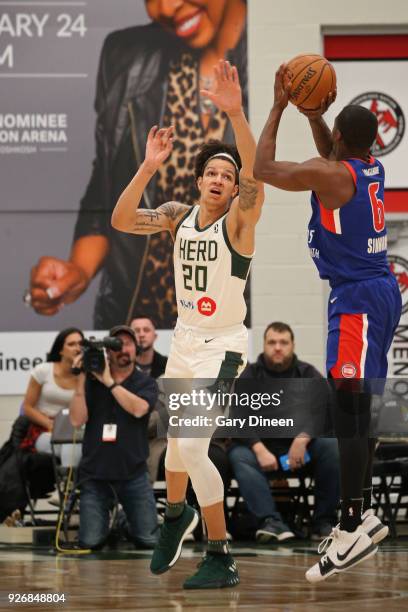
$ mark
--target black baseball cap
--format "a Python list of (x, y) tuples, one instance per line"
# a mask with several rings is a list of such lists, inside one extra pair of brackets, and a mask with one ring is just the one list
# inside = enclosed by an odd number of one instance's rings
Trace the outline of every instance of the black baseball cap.
[(136, 336), (134, 330), (130, 327), (126, 325), (119, 325), (112, 327), (109, 333), (110, 338), (111, 337), (115, 337), (120, 333), (126, 333), (131, 337), (137, 347), (137, 343)]

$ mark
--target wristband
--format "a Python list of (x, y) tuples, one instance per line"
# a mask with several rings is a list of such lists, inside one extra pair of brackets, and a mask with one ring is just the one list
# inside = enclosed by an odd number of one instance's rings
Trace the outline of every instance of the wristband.
[(111, 391), (116, 387), (121, 385), (120, 384), (116, 382), (115, 382), (110, 386), (109, 385), (108, 390)]

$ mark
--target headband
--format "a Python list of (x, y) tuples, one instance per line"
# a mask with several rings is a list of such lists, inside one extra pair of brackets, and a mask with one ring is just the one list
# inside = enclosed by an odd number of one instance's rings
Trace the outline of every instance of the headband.
[(237, 163), (233, 157), (233, 156), (226, 152), (219, 152), (210, 157), (207, 161), (205, 165), (207, 165), (211, 159), (218, 158), (225, 159), (233, 164), (238, 174), (239, 174), (239, 168)]

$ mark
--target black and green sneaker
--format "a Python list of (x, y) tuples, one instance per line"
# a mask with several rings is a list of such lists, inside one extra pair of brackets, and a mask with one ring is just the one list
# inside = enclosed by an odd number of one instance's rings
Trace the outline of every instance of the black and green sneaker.
[(166, 518), (160, 528), (160, 532), (159, 539), (154, 549), (150, 567), (151, 572), (155, 574), (161, 574), (169, 570), (176, 562), (180, 556), (183, 542), (188, 535), (193, 532), (199, 521), (199, 514), (191, 507), (186, 505), (181, 516), (176, 519), (170, 519)]
[(233, 557), (229, 554), (224, 555), (207, 553), (198, 567), (198, 571), (184, 582), (183, 589), (210, 589), (232, 587), (238, 585), (240, 581), (238, 571)]

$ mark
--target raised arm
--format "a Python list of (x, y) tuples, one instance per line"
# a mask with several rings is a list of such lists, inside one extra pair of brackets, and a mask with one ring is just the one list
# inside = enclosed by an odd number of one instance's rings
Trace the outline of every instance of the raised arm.
[(263, 130), (257, 147), (254, 174), (256, 178), (276, 187), (288, 191), (307, 191), (311, 190), (317, 192), (326, 208), (333, 209), (339, 208), (351, 198), (354, 192), (354, 185), (351, 175), (341, 162), (331, 161), (320, 157), (300, 163), (275, 160), (277, 134), (282, 114), (288, 103), (288, 95), (291, 83), (284, 84), (284, 75), (286, 67), (283, 63), (278, 70), (275, 77), (274, 102), (272, 109)]
[(319, 154), (324, 158), (329, 159), (334, 159), (332, 133), (330, 129), (323, 118), (323, 115), (335, 100), (337, 95), (337, 89), (329, 93), (326, 98), (321, 101), (321, 107), (317, 110), (306, 110), (301, 108), (297, 109), (308, 118), (315, 144)]
[(150, 129), (147, 141), (145, 157), (136, 174), (120, 196), (113, 211), (111, 221), (113, 228), (123, 232), (135, 234), (151, 234), (167, 230), (173, 233), (180, 218), (189, 210), (188, 206), (175, 202), (168, 202), (153, 210), (138, 208), (145, 189), (158, 168), (165, 162), (172, 150), (173, 144), (173, 127), (159, 129), (155, 126)]
[[(256, 179), (278, 187), (285, 188), (275, 184), (276, 178), (277, 166), (278, 162), (275, 161), (276, 153), (276, 143), (278, 130), (281, 118), (284, 111), (288, 104), (291, 82), (289, 81), (284, 85), (283, 77), (286, 69), (286, 65), (282, 64), (276, 73), (275, 77), (274, 92), (274, 103), (257, 145), (254, 169), (254, 175)], [(286, 170), (294, 164), (284, 161)], [(300, 185), (298, 190), (303, 190)]]
[(241, 158), (242, 166), (239, 177), (239, 194), (232, 208), (237, 208), (238, 217), (238, 221), (242, 223), (247, 223), (251, 221), (255, 224), (259, 219), (264, 199), (264, 190), (263, 183), (256, 180), (253, 173), (255, 160), (256, 147), (256, 143), (242, 108), (240, 112), (229, 116), (232, 127), (234, 132), (237, 148)]
[[(202, 90), (201, 94), (210, 98), (221, 110), (227, 114), (232, 126), (237, 147), (241, 160), (242, 165), (239, 177), (239, 195), (234, 199), (227, 217), (227, 229), (232, 245), (240, 251), (245, 250), (245, 252), (253, 250), (253, 241), (254, 227), (260, 216), (264, 197), (263, 184), (255, 180), (253, 172), (255, 159), (256, 143), (242, 107), (242, 94), (237, 69), (224, 60), (220, 60), (214, 68), (215, 84), (213, 91)], [(250, 236), (245, 236), (249, 229)]]
[(334, 159), (332, 134), (328, 126), (322, 116), (314, 118), (308, 117), (310, 126), (312, 131), (313, 138), (319, 155), (326, 159)]

